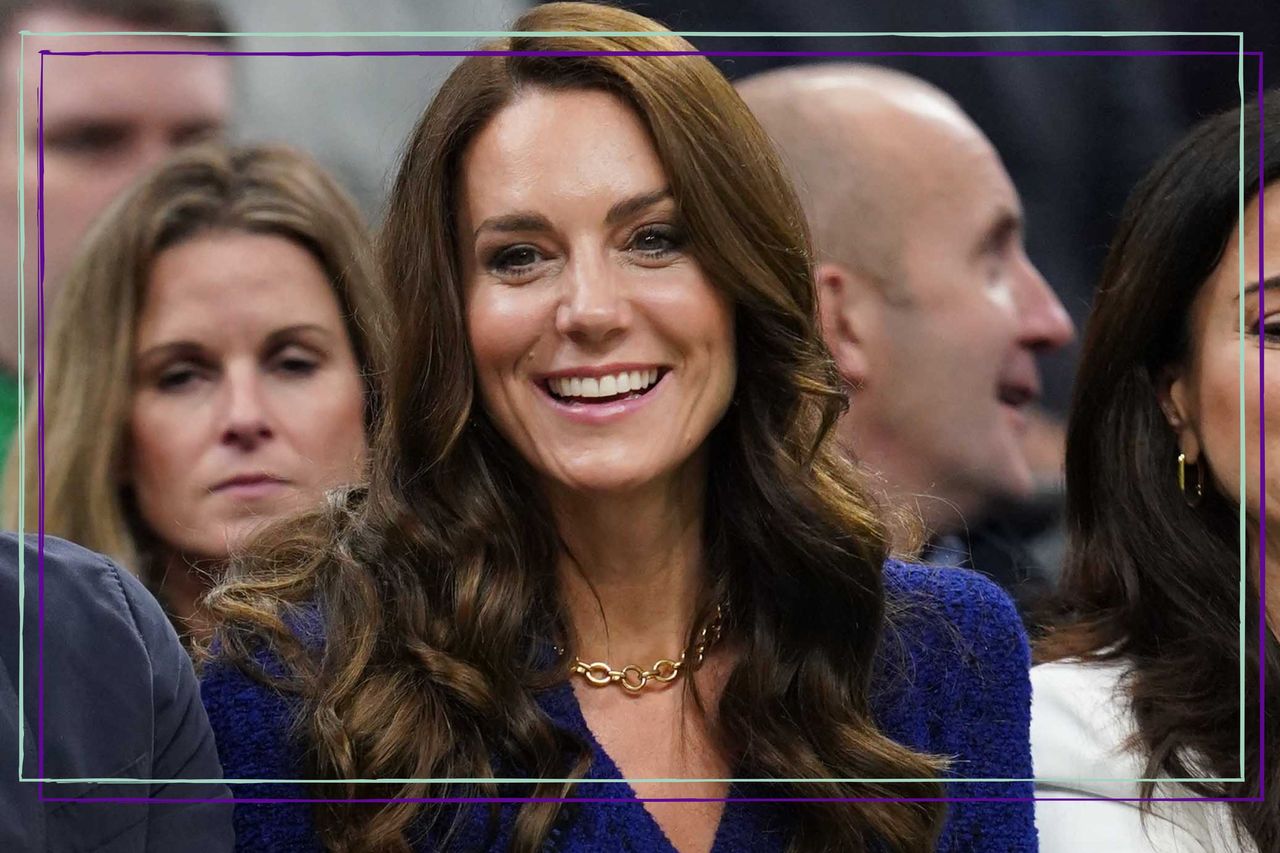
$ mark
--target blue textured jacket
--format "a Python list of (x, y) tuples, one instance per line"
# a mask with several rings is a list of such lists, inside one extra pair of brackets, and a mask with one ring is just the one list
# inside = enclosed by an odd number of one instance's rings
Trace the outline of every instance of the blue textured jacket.
[[(873, 705), (879, 725), (890, 737), (913, 748), (951, 757), (950, 778), (1030, 778), (1028, 647), (1016, 611), (1007, 596), (993, 583), (967, 570), (933, 568), (890, 562), (885, 565), (886, 595), (905, 610), (882, 647), (901, 664), (881, 668), (894, 673), (874, 690)], [(556, 724), (578, 735), (592, 747), (594, 760), (576, 796), (620, 798), (624, 802), (575, 804), (562, 810), (546, 849), (571, 853), (612, 850), (640, 853), (673, 853), (673, 847), (588, 729), (569, 684), (561, 684), (538, 697), (539, 704)], [(227, 779), (304, 779), (300, 751), (289, 735), (293, 702), (225, 664), (215, 663), (205, 671), (202, 688)], [(938, 850), (956, 853), (1011, 853), (1036, 850), (1032, 803), (961, 802), (949, 804), (948, 819)], [(241, 802), (236, 807), (237, 842), (239, 850), (321, 850), (307, 805)], [(786, 804), (733, 802), (726, 804), (713, 848), (714, 853), (771, 853), (785, 849), (791, 834)], [(506, 850), (518, 805), (501, 805), (495, 832), (490, 837), (486, 807), (474, 806), (465, 815), (447, 850)], [(947, 796), (979, 798), (1032, 797), (1030, 782), (949, 782)], [(325, 796), (300, 784), (233, 785), (237, 798), (283, 799)], [(441, 849), (438, 843), (423, 842), (421, 851)]]

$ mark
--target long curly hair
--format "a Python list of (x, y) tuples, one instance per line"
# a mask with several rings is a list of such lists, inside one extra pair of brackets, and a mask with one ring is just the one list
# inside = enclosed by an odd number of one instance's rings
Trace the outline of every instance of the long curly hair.
[[(933, 780), (915, 784), (771, 783), (767, 790), (777, 797), (940, 797), (940, 761), (913, 752), (882, 735), (873, 720), (867, 695), (887, 608), (881, 578), (887, 534), (853, 467), (838, 455), (827, 434), (847, 403), (832, 361), (820, 340), (805, 218), (769, 143), (731, 86), (703, 56), (625, 56), (622, 51), (693, 51), (688, 42), (674, 36), (602, 36), (599, 32), (660, 32), (656, 24), (635, 14), (592, 4), (552, 3), (527, 12), (515, 25), (516, 32), (568, 32), (564, 37), (513, 35), (488, 47), (525, 54), (471, 56), (450, 75), (408, 142), (379, 243), (396, 319), (392, 365), (367, 488), (334, 499), (328, 509), (274, 530), (207, 603), (221, 621), (221, 654), (302, 698), (298, 732), (312, 770), (323, 778), (494, 778), (494, 756), (533, 779), (580, 777), (590, 762), (586, 745), (553, 725), (535, 701), (535, 691), (567, 677), (561, 667), (547, 667), (545, 640), (568, 634), (552, 571), (561, 545), (530, 468), (498, 433), (479, 400), (468, 338), (456, 234), (463, 153), (488, 121), (527, 90), (581, 88), (610, 92), (632, 107), (649, 129), (701, 268), (734, 304), (739, 375), (729, 411), (710, 436), (705, 524), (706, 586), (695, 624), (702, 624), (716, 601), (728, 601), (732, 620), (725, 628), (743, 650), (718, 703), (715, 737), (733, 767), (753, 778), (907, 778)], [(874, 839), (899, 852), (933, 850), (943, 811), (938, 803), (797, 803), (794, 851), (864, 850)], [(443, 812), (400, 802), (380, 809), (346, 803), (319, 809), (316, 822), (331, 850), (405, 850), (425, 832), (447, 833)], [(532, 801), (518, 808), (512, 850), (540, 850), (561, 807)], [(317, 608), (327, 642), (314, 654), (295, 628), (305, 607)], [(272, 680), (255, 661), (265, 646), (285, 661), (288, 677)], [(573, 785), (533, 780), (523, 791), (534, 797), (566, 796)], [(390, 793), (420, 797), (426, 783), (406, 783)], [(470, 793), (493, 796), (495, 783), (462, 786)], [(580, 51), (573, 57), (538, 55), (547, 51)]]
[[(1068, 431), (1066, 470), (1069, 547), (1060, 594), (1060, 624), (1037, 646), (1036, 659), (1125, 660), (1131, 667), (1126, 687), (1138, 730), (1138, 744), (1149, 757), (1144, 777), (1238, 778), (1243, 757), (1245, 783), (1187, 782), (1198, 797), (1257, 797), (1266, 785), (1264, 803), (1232, 803), (1238, 826), (1263, 851), (1280, 849), (1280, 762), (1267, 762), (1267, 779), (1261, 778), (1262, 755), (1280, 755), (1280, 651), (1270, 630), (1265, 637), (1267, 744), (1259, 739), (1259, 588), (1250, 576), (1242, 627), (1240, 506), (1216, 488), (1206, 488), (1203, 502), (1193, 509), (1183, 498), (1174, 474), (1179, 443), (1157, 400), (1162, 376), (1192, 358), (1192, 305), (1223, 256), (1239, 221), (1238, 181), (1243, 179), (1246, 201), (1280, 177), (1280, 116), (1272, 109), (1263, 123), (1256, 103), (1204, 120), (1153, 168), (1131, 195), (1106, 263), (1086, 333)], [(1244, 752), (1241, 757), (1240, 701), (1241, 629), (1245, 632)], [(1259, 164), (1259, 129), (1266, 133)]]

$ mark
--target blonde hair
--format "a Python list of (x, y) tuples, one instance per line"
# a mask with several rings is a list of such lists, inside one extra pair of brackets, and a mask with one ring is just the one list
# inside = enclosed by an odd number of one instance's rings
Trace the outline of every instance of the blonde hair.
[[(45, 346), (42, 432), (36, 400), (31, 400), (22, 430), (27, 444), (25, 527), (32, 531), (40, 524), (40, 447), (44, 463), (43, 530), (112, 556), (147, 580), (157, 544), (136, 512), (122, 481), (132, 386), (135, 327), (145, 299), (149, 273), (158, 255), (177, 244), (213, 230), (277, 235), (308, 249), (326, 273), (338, 299), (366, 389), (365, 428), (371, 427), (383, 335), (376, 332), (384, 312), (367, 230), (353, 201), (312, 159), (285, 147), (235, 147), (209, 143), (181, 152), (116, 201), (94, 225), (60, 293)], [(15, 436), (6, 467), (4, 509), (7, 526), (17, 528), (19, 488), (23, 478), (16, 462), (20, 435)]]

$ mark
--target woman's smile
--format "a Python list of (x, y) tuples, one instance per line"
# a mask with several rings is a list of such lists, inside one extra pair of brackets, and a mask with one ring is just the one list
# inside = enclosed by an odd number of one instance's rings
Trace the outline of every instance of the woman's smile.
[(536, 383), (542, 389), (554, 410), (576, 423), (602, 425), (611, 424), (640, 410), (661, 393), (661, 388), (670, 371), (662, 367), (624, 367), (611, 366), (603, 369), (589, 369), (561, 372)]

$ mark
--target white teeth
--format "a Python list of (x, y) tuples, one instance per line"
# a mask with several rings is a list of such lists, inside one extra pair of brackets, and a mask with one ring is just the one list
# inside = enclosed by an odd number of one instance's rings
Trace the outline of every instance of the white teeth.
[(587, 398), (609, 397), (621, 394), (644, 391), (657, 381), (659, 370), (655, 368), (646, 370), (637, 370), (600, 377), (563, 377), (553, 378), (548, 381), (548, 387), (556, 396)]

